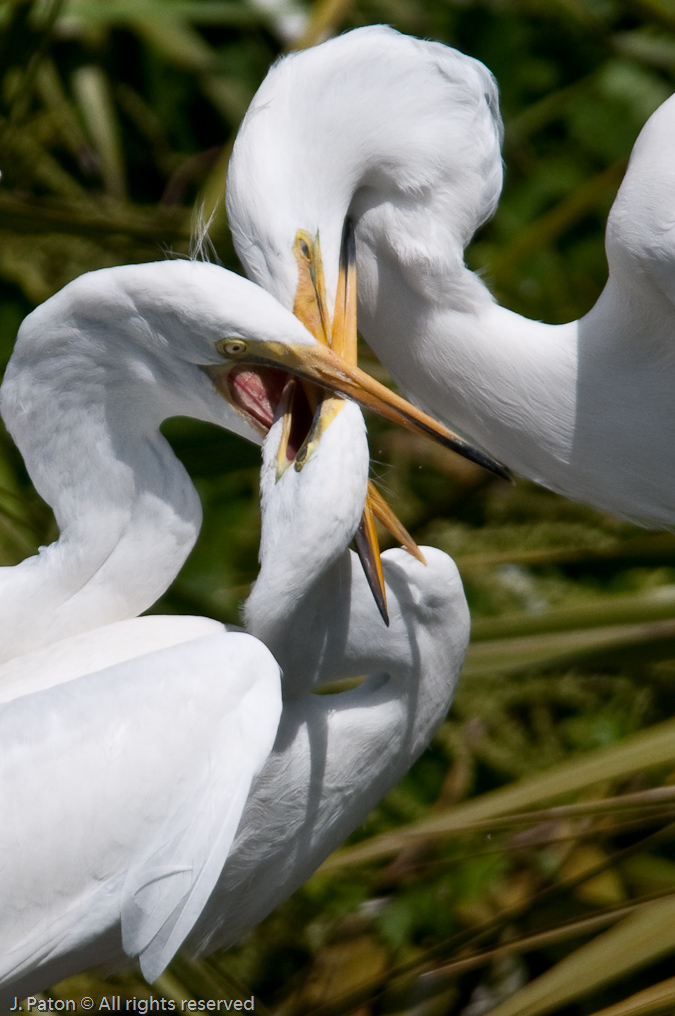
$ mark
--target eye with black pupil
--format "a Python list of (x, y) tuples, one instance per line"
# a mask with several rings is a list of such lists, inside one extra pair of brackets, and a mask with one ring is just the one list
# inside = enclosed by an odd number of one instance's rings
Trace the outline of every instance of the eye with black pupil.
[(231, 340), (223, 344), (222, 348), (225, 353), (229, 355), (236, 355), (245, 352), (247, 347), (246, 343), (241, 340)]
[(309, 247), (305, 241), (301, 241), (300, 247), (303, 255), (309, 260), (310, 254)]

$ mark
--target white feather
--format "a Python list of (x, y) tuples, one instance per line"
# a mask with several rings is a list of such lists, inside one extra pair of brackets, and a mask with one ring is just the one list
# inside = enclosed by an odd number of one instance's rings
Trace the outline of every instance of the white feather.
[(579, 321), (553, 326), (530, 320), (498, 306), (479, 277), (466, 268), (462, 255), (476, 228), (495, 211), (501, 184), (501, 127), (494, 79), (478, 61), (439, 44), (408, 38), (382, 26), (356, 30), (276, 63), (262, 84), (238, 133), (228, 176), (228, 214), (237, 250), (249, 275), (290, 307), (295, 285), (292, 243), (297, 228), (319, 233), (329, 296), (335, 292), (343, 222), (348, 214), (354, 225), (357, 247), (360, 331), (408, 397), (516, 471), (573, 498), (654, 527), (673, 527), (675, 502), (671, 480), (675, 465), (673, 385), (675, 381), (675, 225), (675, 97), (654, 113), (639, 137), (607, 224), (608, 283), (593, 309)]

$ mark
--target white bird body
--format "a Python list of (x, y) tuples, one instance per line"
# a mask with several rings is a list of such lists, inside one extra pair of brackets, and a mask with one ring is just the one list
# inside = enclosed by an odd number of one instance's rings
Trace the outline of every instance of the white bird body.
[(195, 922), (225, 862), (252, 781), (272, 748), (281, 709), (279, 666), (261, 642), (207, 618), (133, 617), (165, 590), (191, 549), (201, 522), (201, 505), (187, 474), (158, 430), (164, 417), (183, 412), (258, 439), (259, 435), (224, 401), (200, 366), (217, 362), (215, 342), (250, 323), (257, 334), (305, 341), (296, 321), (254, 287), (210, 264), (164, 262), (94, 273), (77, 280), (29, 316), (20, 332), (0, 396), (6, 424), (20, 447), (37, 488), (56, 511), (60, 540), (18, 566), (1, 570), (0, 587), (3, 621), (0, 690), (2, 737), (0, 851), (0, 980), (10, 999), (88, 965), (138, 955), (150, 976), (159, 974)]
[(501, 188), (500, 125), (495, 81), (483, 64), (446, 47), (405, 37), (381, 26), (357, 30), (281, 61), (272, 68), (253, 101), (236, 141), (228, 178), (228, 212), (236, 247), (249, 275), (288, 306), (293, 301), (291, 240), (298, 227), (320, 236), (329, 302), (335, 290), (341, 230), (347, 215), (354, 225), (357, 249), (360, 331), (405, 393), (433, 415), (448, 422), (514, 470), (575, 499), (652, 526), (669, 527), (675, 522), (672, 386), (675, 369), (675, 97), (653, 114), (637, 141), (607, 225), (608, 283), (593, 309), (579, 321), (553, 326), (527, 319), (498, 306), (482, 281), (463, 264), (463, 251), (477, 227), (494, 212)]
[(162, 650), (204, 637), (221, 633), (224, 629), (221, 623), (206, 617), (177, 615), (151, 615), (117, 622), (59, 640), (42, 649), (22, 654), (0, 665), (0, 703), (57, 685)]
[[(403, 775), (426, 746), (449, 709), (468, 640), (469, 616), (456, 568), (446, 554), (425, 547), (426, 567), (401, 550), (382, 555), (391, 623), (384, 627), (357, 557), (347, 551), (324, 575), (319, 593), (334, 608), (338, 624), (328, 633), (318, 620), (305, 634), (309, 644), (322, 643), (321, 668), (303, 675), (306, 689), (286, 697), (274, 747), (271, 743), (279, 716), (279, 669), (261, 642), (241, 632), (205, 636), (9, 702), (0, 706), (3, 764), (0, 776), (2, 823), (0, 834), (0, 1006), (96, 964), (115, 969), (139, 953), (146, 978), (154, 981), (188, 930), (187, 947), (203, 952), (234, 943), (301, 885)], [(331, 696), (313, 696), (309, 686), (375, 669), (369, 680), (353, 691)], [(135, 908), (133, 890), (153, 889), (163, 908), (153, 923), (154, 898)], [(168, 920), (169, 934), (148, 938), (161, 916)], [(294, 619), (296, 630), (304, 629), (302, 609)], [(246, 801), (243, 789), (258, 771)]]
[[(359, 688), (336, 695), (287, 694), (284, 674), (284, 706), (276, 742), (266, 765), (254, 783), (226, 867), (187, 944), (202, 952), (234, 943), (300, 886), (366, 817), (371, 809), (403, 776), (426, 747), (448, 712), (468, 643), (469, 616), (459, 576), (452, 560), (435, 548), (423, 548), (427, 567), (402, 550), (388, 550), (382, 557), (391, 627), (382, 623), (357, 557), (346, 551), (313, 592), (334, 610), (335, 624), (328, 633), (318, 619), (305, 634), (308, 660), (319, 659), (317, 670), (295, 671), (296, 684), (319, 684), (349, 676), (372, 675)], [(304, 629), (298, 614), (296, 630)]]
[[(0, 1006), (92, 965), (120, 966), (136, 955), (148, 980), (156, 978), (183, 941), (201, 951), (234, 941), (294, 890), (357, 825), (421, 752), (448, 709), (468, 640), (468, 611), (455, 566), (445, 555), (431, 549), (427, 568), (400, 550), (383, 556), (392, 626), (385, 628), (358, 562), (346, 549), (361, 517), (368, 479), (368, 450), (363, 419), (355, 405), (340, 402), (303, 467), (276, 474), (282, 422), (274, 423), (264, 448), (261, 572), (247, 607), (248, 628), (270, 643), (203, 618), (135, 618), (75, 632), (60, 640), (54, 623), (40, 648), (4, 663), (0, 675), (0, 733), (3, 746), (0, 776)], [(128, 407), (129, 427), (119, 464), (128, 485), (107, 483), (105, 461), (99, 465), (101, 484), (71, 455), (72, 483), (64, 492), (58, 478), (58, 444), (45, 464), (38, 451), (49, 430), (33, 426), (30, 341), (37, 333), (26, 328), (2, 407), (45, 496), (53, 498), (65, 540), (74, 514), (90, 544), (74, 561), (74, 596), (91, 586), (91, 560), (104, 569), (97, 555), (96, 526), (87, 522), (76, 484), (81, 482), (104, 526), (106, 498), (123, 501), (128, 533), (144, 487), (144, 446), (151, 432), (163, 468), (149, 474), (150, 503), (164, 500), (181, 520), (187, 517), (181, 553), (198, 522), (186, 475), (156, 434), (164, 409), (146, 410), (134, 432), (135, 397)], [(209, 358), (197, 335), (175, 342), (184, 325), (164, 322), (165, 353), (180, 350), (174, 378), (162, 380), (165, 389), (182, 381), (181, 411), (227, 422), (229, 410), (190, 365)], [(100, 584), (109, 603), (119, 588), (122, 614), (138, 603), (130, 554), (112, 581)], [(254, 325), (302, 343), (304, 330), (262, 293), (267, 310)], [(117, 403), (104, 384), (92, 397), (84, 377), (85, 409), (72, 415), (81, 428), (106, 415)], [(317, 684), (368, 671), (374, 675), (359, 688), (336, 697), (311, 694)], [(158, 374), (144, 363), (132, 375), (153, 386)], [(113, 366), (113, 381), (128, 385), (121, 352)], [(32, 561), (35, 570), (52, 568), (51, 548)], [(214, 266), (196, 266), (196, 277), (223, 280)], [(145, 276), (153, 285), (184, 270), (170, 269)], [(68, 553), (55, 544), (57, 563), (69, 575)], [(282, 712), (280, 671), (270, 647), (283, 663), (285, 701)], [(195, 273), (188, 268), (181, 280), (188, 286)], [(72, 428), (68, 437), (75, 448), (79, 432)], [(7, 570), (7, 583), (22, 569)], [(64, 542), (71, 554), (80, 544)], [(90, 277), (88, 300), (96, 294)]]
[(254, 775), (261, 769), (272, 747), (281, 709), (279, 668), (261, 642), (237, 631), (198, 638), (6, 703), (0, 709), (0, 728), (2, 739), (0, 865), (2, 872), (0, 923), (0, 993), (5, 1000), (26, 994), (94, 964), (118, 964), (140, 955), (142, 967), (152, 981), (165, 967), (202, 910), (227, 858)]
[[(390, 623), (384, 626), (357, 555), (346, 549), (359, 520), (367, 483), (368, 450), (362, 416), (356, 407), (346, 403), (322, 436), (318, 451), (300, 473), (289, 468), (279, 482), (274, 482), (278, 426), (273, 427), (265, 443), (262, 475), (261, 571), (245, 608), (246, 629), (264, 640), (282, 667), (284, 705), (274, 749), (253, 787), (225, 869), (188, 942), (199, 952), (233, 944), (303, 883), (321, 863), (359, 825), (382, 796), (397, 783), (428, 744), (451, 704), (469, 638), (469, 614), (456, 566), (448, 556), (433, 548), (424, 548), (426, 566), (403, 550), (390, 550), (382, 556)], [(311, 693), (323, 684), (369, 674), (359, 688), (336, 695), (317, 696)], [(308, 538), (318, 514), (323, 535), (320, 545), (310, 546)], [(309, 556), (317, 563), (313, 574), (308, 576), (305, 562)], [(353, 475), (355, 484), (346, 490), (344, 477)], [(286, 581), (286, 592), (282, 602), (280, 582)], [(273, 518), (284, 518), (284, 525), (272, 525)]]

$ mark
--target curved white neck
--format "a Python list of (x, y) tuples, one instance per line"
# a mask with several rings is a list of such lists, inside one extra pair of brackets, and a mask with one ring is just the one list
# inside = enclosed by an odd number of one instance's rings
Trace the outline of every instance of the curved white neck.
[[(113, 372), (92, 343), (90, 357), (70, 361), (55, 341), (54, 356), (38, 364), (10, 363), (2, 393), (3, 416), (39, 493), (52, 506), (60, 532), (59, 540), (14, 568), (0, 569), (0, 661), (46, 646), (62, 638), (142, 613), (163, 593), (177, 573), (193, 545), (201, 524), (201, 504), (187, 474), (158, 430), (166, 409), (153, 401), (153, 384), (116, 364)], [(67, 387), (49, 383), (66, 369), (72, 381)]]
[[(469, 636), (469, 612), (455, 565), (445, 554), (425, 547), (426, 567), (401, 549), (383, 555), (390, 625), (383, 623), (357, 556), (345, 549), (360, 518), (366, 490), (368, 455), (361, 413), (348, 403), (326, 429), (315, 452), (299, 475), (289, 469), (276, 484), (272, 458), (278, 446), (274, 427), (264, 445), (262, 563), (260, 576), (246, 606), (247, 629), (265, 640), (281, 666), (284, 708), (273, 752), (252, 789), (227, 865), (189, 941), (199, 951), (235, 941), (299, 886), (363, 819), (380, 798), (398, 781), (426, 746), (450, 706)], [(313, 695), (318, 685), (367, 672), (371, 676), (359, 689), (334, 696)]]
[[(316, 696), (307, 691), (286, 699), (274, 750), (252, 790), (225, 870), (190, 940), (197, 949), (233, 943), (306, 880), (400, 778), (429, 743), (451, 703), (469, 635), (468, 610), (455, 564), (438, 550), (424, 548), (429, 566), (421, 565), (403, 550), (389, 551), (383, 557), (391, 624), (387, 629), (380, 618), (356, 555), (346, 553), (321, 583), (320, 597), (331, 618), (339, 619), (317, 671), (306, 676), (308, 686), (351, 674), (372, 674), (360, 688), (338, 695)], [(320, 637), (319, 625), (306, 631), (306, 644)]]
[[(412, 39), (383, 26), (369, 26), (330, 40), (316, 48), (292, 54), (274, 66), (257, 92), (238, 133), (228, 171), (227, 193), (228, 215), (235, 247), (250, 277), (291, 308), (297, 284), (297, 267), (291, 251), (298, 228), (320, 236), (328, 304), (332, 308), (336, 290), (340, 247), (345, 215), (354, 211), (354, 198), (376, 196), (395, 218), (410, 211), (416, 219), (418, 242), (423, 243), (428, 229), (436, 240), (440, 231), (458, 253), (495, 208), (501, 184), (500, 138), (501, 122), (497, 106), (497, 88), (491, 74), (480, 62), (439, 44)], [(444, 184), (439, 203), (437, 180), (440, 171)]]
[[(363, 415), (355, 404), (344, 401), (321, 435), (316, 451), (311, 454), (300, 472), (290, 465), (277, 481), (276, 460), (282, 421), (276, 421), (263, 445), (263, 466), (261, 472), (262, 523), (260, 553), (261, 569), (245, 607), (246, 630), (268, 646), (283, 670), (285, 694), (307, 687), (307, 677), (314, 667), (315, 644), (321, 644), (336, 629), (336, 616), (344, 607), (339, 598), (324, 608), (322, 589), (332, 588), (328, 577), (343, 557), (360, 521), (367, 490), (369, 455)], [(313, 633), (316, 621), (316, 641)]]
[(579, 321), (552, 327), (497, 307), (479, 278), (466, 269), (462, 255), (477, 226), (495, 211), (501, 183), (500, 125), (495, 84), (485, 67), (450, 49), (371, 25), (285, 59), (272, 67), (241, 127), (230, 166), (228, 206), (235, 245), (250, 275), (291, 307), (298, 277), (291, 247), (297, 228), (319, 233), (329, 301), (334, 291), (344, 216), (349, 215), (356, 232), (360, 330), (407, 396), (517, 472), (579, 501), (650, 526), (672, 529), (674, 517), (671, 478), (675, 469), (672, 408), (673, 236), (675, 97), (665, 102), (651, 117), (636, 142), (627, 173), (609, 217), (606, 246), (611, 276), (595, 307)]
[[(654, 528), (673, 527), (672, 475), (675, 468), (675, 446), (669, 437), (672, 419), (672, 301), (650, 279), (638, 257), (625, 267), (609, 245), (611, 275), (595, 306), (580, 320), (553, 326), (523, 317), (497, 305), (479, 279), (458, 261), (453, 272), (418, 274), (417, 267), (393, 258), (378, 220), (381, 211), (372, 208), (356, 226), (359, 265), (359, 326), (364, 336), (408, 397), (518, 473), (573, 499)], [(417, 292), (421, 278), (427, 291)]]
[(436, 272), (418, 272), (419, 266), (396, 259), (387, 236), (379, 227), (380, 210), (374, 209), (357, 221), (359, 296), (359, 326), (365, 338), (408, 397), (517, 472), (550, 486), (563, 483), (573, 457), (577, 419), (578, 322), (554, 326), (522, 317), (498, 305), (478, 277), (457, 258), (450, 267), (447, 261)]

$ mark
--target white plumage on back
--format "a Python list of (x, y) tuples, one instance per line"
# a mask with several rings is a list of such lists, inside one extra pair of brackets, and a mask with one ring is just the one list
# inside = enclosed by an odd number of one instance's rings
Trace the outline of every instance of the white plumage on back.
[(265, 646), (243, 633), (223, 632), (155, 653), (11, 702), (0, 709), (0, 734), (3, 750), (0, 859), (4, 870), (0, 931), (0, 969), (3, 983), (41, 980), (41, 966), (59, 977), (59, 957), (78, 950), (92, 963), (118, 959), (118, 951), (87, 953), (87, 943), (118, 925), (125, 953), (140, 956), (143, 973), (151, 982), (159, 975), (194, 924), (222, 871), (253, 779), (272, 749), (281, 710), (279, 669)]

